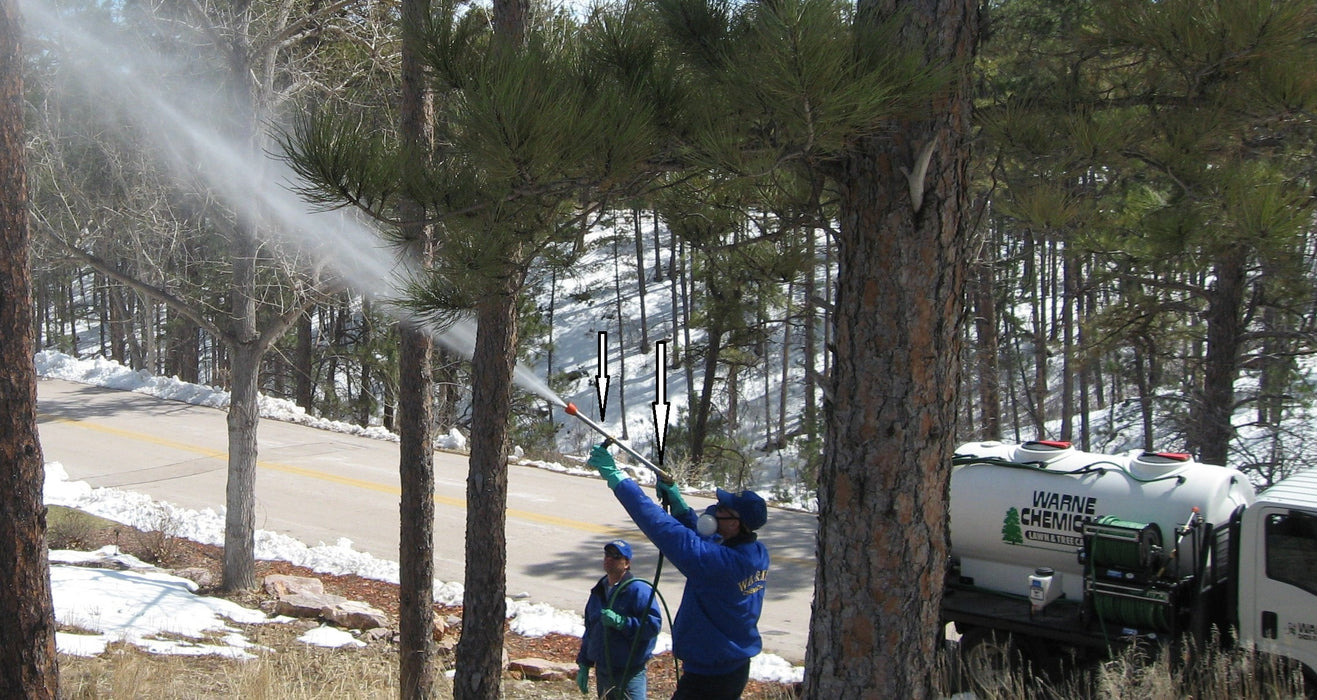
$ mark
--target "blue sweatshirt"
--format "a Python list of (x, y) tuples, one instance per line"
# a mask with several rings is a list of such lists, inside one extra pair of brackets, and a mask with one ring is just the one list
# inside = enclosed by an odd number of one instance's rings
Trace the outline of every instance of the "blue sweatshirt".
[[(591, 591), (584, 613), (585, 629), (576, 663), (604, 668), (611, 679), (627, 678), (644, 669), (652, 654), (662, 621), (658, 595), (653, 593), (650, 583), (635, 578), (628, 572), (619, 581), (611, 596), (606, 594), (607, 576), (602, 577)], [(608, 628), (602, 623), (601, 613), (606, 607), (624, 616), (626, 623), (623, 629)]]
[(716, 675), (733, 672), (762, 650), (762, 642), (757, 626), (763, 604), (769, 561), (768, 549), (751, 534), (723, 543), (699, 535), (695, 529), (697, 515), (692, 509), (683, 513), (680, 519), (669, 514), (647, 496), (634, 480), (626, 479), (614, 489), (614, 494), (637, 525), (655, 545), (686, 577), (686, 585), (672, 631), (674, 654), (689, 672)]

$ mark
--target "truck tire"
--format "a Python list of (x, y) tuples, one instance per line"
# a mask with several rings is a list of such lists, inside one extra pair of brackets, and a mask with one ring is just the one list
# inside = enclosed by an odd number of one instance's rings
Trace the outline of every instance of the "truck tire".
[(1023, 667), (1021, 652), (1013, 635), (987, 628), (974, 627), (962, 633), (959, 643), (959, 669), (962, 688), (980, 694), (984, 697), (1010, 697), (1009, 690), (1023, 686), (1023, 679), (1017, 677)]

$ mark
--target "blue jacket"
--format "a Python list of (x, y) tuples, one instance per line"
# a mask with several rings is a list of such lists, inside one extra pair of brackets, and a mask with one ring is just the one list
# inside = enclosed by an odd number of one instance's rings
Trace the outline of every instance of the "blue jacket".
[(686, 576), (686, 585), (672, 631), (674, 656), (682, 661), (686, 671), (702, 674), (715, 675), (732, 672), (761, 652), (762, 642), (757, 626), (762, 609), (769, 565), (768, 549), (752, 535), (723, 543), (700, 536), (694, 528), (698, 514), (690, 509), (679, 518), (670, 515), (646, 495), (636, 481), (627, 479), (614, 488), (615, 495), (637, 525), (654, 544)]
[[(605, 599), (607, 576), (602, 577), (592, 589), (585, 608), (585, 629), (577, 659), (578, 664), (605, 668), (609, 677), (616, 678), (628, 677), (643, 669), (651, 657), (662, 622), (658, 596), (653, 591), (650, 584), (627, 573), (619, 581), (613, 592), (611, 601)], [(608, 628), (603, 624), (601, 614), (606, 607), (626, 617), (626, 626), (622, 629)]]

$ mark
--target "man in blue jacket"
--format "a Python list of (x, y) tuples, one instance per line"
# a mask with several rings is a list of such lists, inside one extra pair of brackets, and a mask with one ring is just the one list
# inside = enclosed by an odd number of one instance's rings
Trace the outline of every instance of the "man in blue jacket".
[(577, 683), (581, 693), (588, 693), (589, 668), (595, 667), (597, 696), (610, 700), (644, 700), (647, 696), (647, 663), (651, 657), (662, 620), (657, 594), (649, 583), (633, 577), (630, 571), (632, 548), (626, 540), (618, 539), (605, 544), (603, 566), (605, 574), (592, 589), (585, 608), (585, 629), (577, 659), (578, 668)]
[(732, 700), (740, 697), (748, 681), (750, 659), (761, 652), (762, 642), (757, 627), (764, 598), (770, 559), (766, 547), (757, 540), (756, 531), (767, 522), (766, 502), (751, 490), (733, 493), (717, 489), (717, 503), (698, 516), (686, 503), (675, 486), (659, 482), (658, 491), (671, 508), (671, 516), (645, 494), (637, 483), (618, 469), (614, 460), (603, 444), (593, 449), (588, 463), (599, 471), (638, 527), (686, 577), (686, 587), (672, 628), (674, 654), (684, 667), (672, 700)]

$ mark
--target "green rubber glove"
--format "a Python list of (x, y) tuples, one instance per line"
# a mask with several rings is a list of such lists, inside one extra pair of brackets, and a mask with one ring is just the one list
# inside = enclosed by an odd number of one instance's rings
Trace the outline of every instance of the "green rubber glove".
[(608, 627), (617, 630), (621, 630), (625, 628), (626, 624), (626, 618), (618, 613), (610, 609), (604, 609), (601, 613), (602, 623)]
[(606, 481), (611, 490), (629, 477), (625, 476), (616, 466), (615, 460), (605, 447), (601, 444), (593, 448), (587, 464), (595, 468)]
[(673, 515), (680, 516), (689, 510), (689, 506), (681, 495), (675, 483), (671, 484), (665, 482), (660, 479), (656, 485), (656, 490), (662, 502), (669, 506)]
[(588, 694), (589, 672), (589, 667), (584, 664), (578, 664), (578, 671), (576, 677), (576, 683), (579, 690), (582, 694)]

